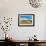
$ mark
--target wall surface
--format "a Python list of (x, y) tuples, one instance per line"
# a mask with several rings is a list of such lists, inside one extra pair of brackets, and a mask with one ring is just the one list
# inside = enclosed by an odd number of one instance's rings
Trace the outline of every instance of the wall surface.
[[(35, 33), (37, 37), (37, 39), (42, 40), (46, 40), (46, 27), (45, 29), (46, 25), (46, 19), (45, 21), (46, 17), (46, 5), (43, 5), (43, 7), (35, 8), (34, 8), (30, 5), (28, 0), (0, 0), (0, 18), (1, 20), (4, 16), (8, 17), (12, 17), (13, 18), (12, 23), (12, 27), (11, 25), (10, 31), (7, 32), (11, 35), (10, 36), (17, 40), (28, 40), (30, 38), (28, 37), (32, 37)], [(35, 26), (33, 27), (18, 27), (18, 14), (35, 14)], [(1, 34), (0, 39), (4, 39), (4, 37), (2, 37), (4, 33), (2, 32), (4, 31), (0, 31), (0, 36)], [(1, 29), (0, 28), (0, 30), (1, 30)], [(2, 33), (3, 33), (3, 34), (2, 35)]]

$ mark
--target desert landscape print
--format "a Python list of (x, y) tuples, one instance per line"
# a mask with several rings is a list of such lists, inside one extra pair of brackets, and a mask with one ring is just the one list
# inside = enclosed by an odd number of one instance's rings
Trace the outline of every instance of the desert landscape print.
[(24, 16), (20, 16), (19, 23), (20, 21), (20, 25), (32, 25), (33, 21), (32, 17), (33, 18), (31, 15), (26, 15)]

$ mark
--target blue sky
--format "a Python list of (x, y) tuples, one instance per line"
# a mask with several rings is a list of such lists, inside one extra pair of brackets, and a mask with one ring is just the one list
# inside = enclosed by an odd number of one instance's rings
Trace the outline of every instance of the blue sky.
[(20, 16), (21, 19), (32, 19), (32, 16)]

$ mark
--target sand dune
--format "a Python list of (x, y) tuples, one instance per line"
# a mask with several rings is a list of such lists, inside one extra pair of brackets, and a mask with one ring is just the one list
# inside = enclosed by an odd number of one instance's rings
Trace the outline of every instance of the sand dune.
[(23, 20), (22, 19), (21, 24), (32, 24), (32, 20)]

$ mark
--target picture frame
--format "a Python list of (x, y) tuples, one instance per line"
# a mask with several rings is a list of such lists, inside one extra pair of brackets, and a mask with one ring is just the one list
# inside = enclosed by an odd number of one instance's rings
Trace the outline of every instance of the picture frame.
[(34, 26), (35, 24), (35, 14), (18, 14), (18, 26)]

